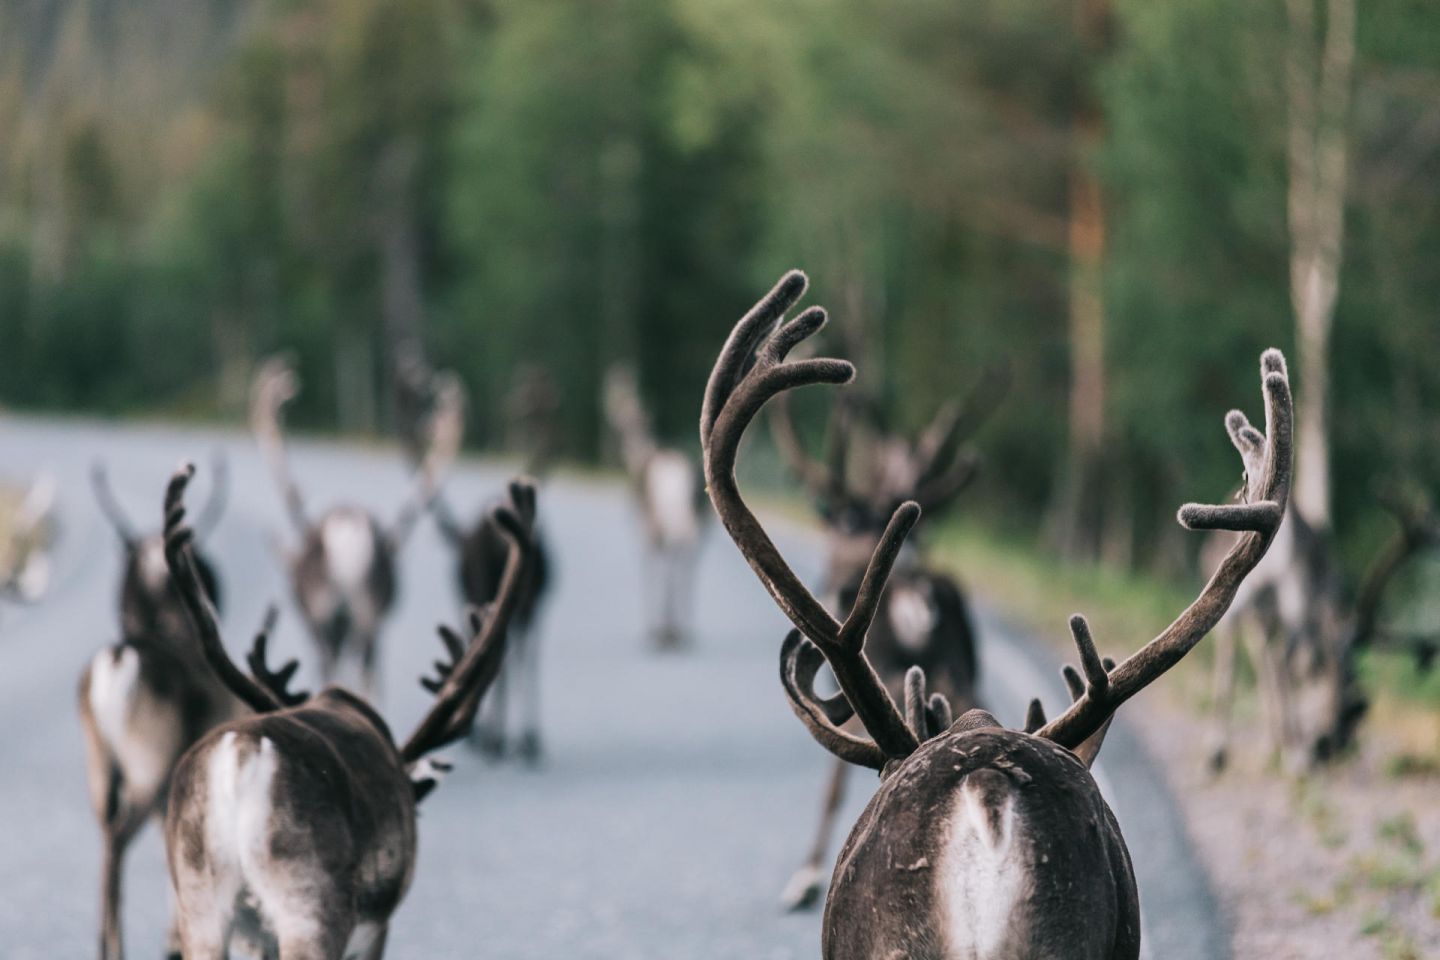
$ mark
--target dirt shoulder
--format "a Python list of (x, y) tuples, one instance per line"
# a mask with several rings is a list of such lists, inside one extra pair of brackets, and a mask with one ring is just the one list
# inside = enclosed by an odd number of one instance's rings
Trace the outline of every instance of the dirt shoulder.
[(1196, 711), (1177, 697), (1153, 697), (1143, 705), (1144, 719), (1138, 726), (1152, 751), (1163, 763), (1231, 927), (1236, 959), (1305, 960), (1325, 958), (1440, 958), (1440, 777), (1433, 773), (1402, 773), (1395, 758), (1407, 755), (1375, 723), (1364, 729), (1360, 754), (1342, 764), (1297, 779), (1268, 768), (1258, 744), (1244, 744), (1243, 732), (1229, 768), (1218, 777), (1207, 770), (1205, 741)]

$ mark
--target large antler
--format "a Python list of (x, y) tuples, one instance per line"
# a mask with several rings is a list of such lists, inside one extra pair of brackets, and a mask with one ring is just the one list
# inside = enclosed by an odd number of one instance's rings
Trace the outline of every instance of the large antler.
[(262, 625), (255, 638), (247, 658), (252, 677), (286, 707), (294, 707), (306, 702), (310, 695), (308, 691), (290, 691), (289, 684), (299, 667), (299, 660), (291, 658), (277, 670), (270, 669), (268, 662), (268, 641), (275, 628), (278, 618), (278, 608), (272, 604), (267, 609)]
[[(738, 447), (744, 431), (767, 401), (784, 391), (808, 384), (849, 382), (855, 374), (851, 363), (835, 359), (785, 360), (791, 349), (825, 325), (825, 310), (813, 306), (782, 325), (784, 314), (802, 296), (808, 281), (802, 272), (791, 271), (739, 321), (724, 345), (707, 384), (700, 424), (707, 488), (713, 504), (725, 528), (776, 603), (806, 639), (788, 641), (783, 651), (782, 674), (794, 710), (821, 744), (845, 760), (878, 769), (913, 752), (920, 744), (864, 653), (864, 642), (892, 566), (906, 536), (919, 517), (919, 506), (908, 502), (896, 510), (869, 563), (850, 613), (843, 623), (836, 620), (794, 574), (739, 493), (734, 471)], [(848, 705), (814, 696), (815, 647), (830, 665)], [(866, 741), (838, 729), (852, 708), (873, 740)]]
[(304, 533), (309, 527), (302, 496), (290, 473), (284, 442), (281, 419), (284, 406), (298, 394), (299, 382), (288, 358), (276, 354), (264, 361), (255, 375), (251, 391), (250, 425), (263, 454), (268, 462), (284, 499), (292, 524), (298, 532)]
[(230, 691), (258, 713), (274, 712), (286, 706), (272, 692), (239, 669), (230, 658), (223, 644), (214, 610), (205, 592), (195, 564), (191, 545), (195, 533), (185, 522), (184, 492), (195, 471), (193, 464), (186, 463), (175, 472), (167, 486), (164, 503), (165, 554), (175, 583), (194, 624), (207, 662)]
[(109, 522), (126, 549), (134, 549), (140, 541), (133, 525), (115, 496), (108, 477), (108, 472), (103, 462), (97, 460), (91, 467), (91, 481), (95, 496), (102, 513)]
[(1178, 512), (1179, 523), (1191, 530), (1228, 530), (1244, 533), (1222, 560), (1202, 592), (1168, 628), (1113, 670), (1105, 669), (1083, 616), (1073, 616), (1070, 625), (1084, 675), (1084, 691), (1061, 716), (1040, 728), (1036, 733), (1074, 751), (1101, 729), (1118, 707), (1181, 660), (1215, 625), (1229, 607), (1241, 582), (1262, 559), (1283, 519), (1289, 494), (1292, 456), (1292, 406), (1285, 360), (1278, 350), (1271, 349), (1260, 357), (1266, 424), (1263, 436), (1238, 409), (1230, 412), (1224, 423), (1244, 463), (1245, 480), (1238, 503), (1222, 505), (1185, 504)]
[(415, 481), (410, 495), (402, 506), (390, 531), (389, 538), (392, 548), (398, 549), (408, 537), (418, 519), (434, 502), (439, 494), (444, 477), (456, 458), (463, 440), (465, 425), (465, 393), (459, 377), (448, 371), (433, 376), (433, 406), (424, 423), (424, 449), (416, 469)]
[(198, 515), (193, 525), (197, 541), (205, 541), (215, 529), (223, 515), (228, 498), (229, 488), (229, 470), (227, 457), (217, 451), (213, 456), (211, 462), (212, 481), (208, 498)]
[(452, 660), (439, 665), (440, 683), (422, 679), (422, 684), (437, 694), (433, 705), (401, 749), (402, 758), (407, 765), (467, 734), (484, 693), (497, 675), (505, 652), (507, 627), (516, 607), (521, 581), (534, 552), (535, 486), (529, 479), (517, 479), (510, 484), (510, 504), (494, 508), (493, 517), (510, 544), (500, 586), (495, 599), (484, 614), (472, 614), (472, 638), (462, 649), (456, 637), (443, 627), (440, 633)]
[(1010, 377), (1008, 365), (1002, 363), (988, 366), (964, 402), (947, 404), (918, 438), (914, 446), (916, 486), (913, 496), (927, 513), (940, 509), (967, 487), (978, 471), (978, 457), (963, 447), (993, 413), (1008, 392)]

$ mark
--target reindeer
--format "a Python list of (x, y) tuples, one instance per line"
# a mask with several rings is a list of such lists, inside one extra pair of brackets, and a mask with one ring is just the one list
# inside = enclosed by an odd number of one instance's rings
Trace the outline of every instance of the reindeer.
[(658, 650), (676, 650), (687, 643), (694, 577), (702, 529), (700, 476), (691, 459), (678, 450), (658, 445), (642, 404), (633, 370), (623, 365), (612, 366), (605, 376), (603, 404), (608, 422), (620, 440), (622, 457), (641, 513), (648, 553), (645, 583), (657, 583), (658, 617), (651, 632)]
[[(91, 473), (97, 500), (125, 549), (119, 602), (122, 641), (97, 653), (82, 673), (78, 690), (78, 704), (86, 748), (89, 795), (103, 834), (100, 952), (101, 960), (119, 960), (123, 955), (121, 912), (123, 861), (129, 845), (151, 814), (163, 818), (165, 794), (173, 768), (183, 753), (208, 730), (243, 713), (243, 707), (216, 678), (196, 647), (190, 618), (165, 558), (163, 534), (138, 535), (111, 490), (104, 467), (97, 463)], [(196, 524), (197, 539), (205, 538), (222, 515), (227, 484), (223, 458), (217, 460), (211, 495)], [(213, 565), (195, 551), (194, 570), (208, 601), (218, 607), (220, 593)], [(172, 926), (169, 951), (175, 956), (176, 942)]]
[[(1236, 641), (1242, 637), (1256, 672), (1271, 750), (1279, 753), (1286, 768), (1298, 771), (1332, 760), (1348, 750), (1368, 706), (1356, 665), (1356, 656), (1379, 641), (1410, 646), (1421, 669), (1427, 668), (1436, 651), (1432, 637), (1402, 637), (1381, 625), (1380, 614), (1386, 591), (1398, 572), (1425, 550), (1440, 545), (1440, 518), (1429, 503), (1390, 487), (1381, 487), (1378, 499), (1397, 521), (1396, 531), (1373, 559), (1357, 593), (1350, 594), (1327, 531), (1314, 528), (1290, 505), (1270, 552), (1245, 584), (1218, 627), (1213, 682), (1214, 726), (1208, 761), (1213, 772), (1222, 772), (1229, 760), (1230, 719), (1234, 700)], [(1205, 546), (1206, 555), (1225, 548), (1228, 540), (1216, 535)]]
[(436, 784), (444, 765), (428, 756), (466, 733), (505, 653), (505, 633), (531, 551), (535, 488), (523, 479), (511, 484), (509, 504), (496, 510), (496, 522), (510, 540), (505, 573), (493, 606), (472, 616), (469, 643), (441, 627), (449, 660), (437, 663), (438, 676), (420, 681), (436, 699), (404, 745), (396, 743), (387, 724), (364, 700), (341, 687), (329, 686), (313, 696), (287, 690), (296, 662), (273, 671), (266, 666), (266, 633), (259, 634), (249, 657), (253, 677), (229, 660), (193, 563), (182, 497), (194, 468), (178, 470), (166, 493), (166, 553), (194, 621), (205, 658), (231, 691), (254, 712), (213, 730), (182, 758), (174, 773), (166, 822), (167, 862), (177, 898), (179, 939), (184, 960), (220, 960), (236, 936), (282, 960), (382, 957), (390, 918), (407, 891), (414, 871), (417, 838), (416, 805)]
[(396, 558), (429, 501), (459, 447), (458, 411), (449, 405), (431, 418), (429, 447), (419, 467), (413, 489), (389, 528), (365, 508), (353, 505), (335, 506), (312, 521), (306, 511), (302, 496), (288, 469), (280, 418), (284, 406), (298, 393), (298, 380), (287, 359), (272, 356), (257, 372), (251, 394), (251, 427), (279, 486), (290, 520), (301, 541), (298, 551), (286, 556), (294, 597), (319, 651), (322, 679), (333, 679), (342, 660), (351, 655), (359, 658), (363, 690), (368, 697), (376, 693), (376, 662), (380, 629), (394, 602), (397, 586)]
[(36, 602), (44, 595), (49, 583), (49, 551), (54, 532), (52, 514), (55, 501), (56, 483), (54, 476), (47, 472), (36, 477), (24, 496), (9, 513), (7, 538), (0, 546), (0, 599), (23, 604)]
[[(479, 717), (471, 742), (483, 753), (495, 759), (504, 756), (510, 746), (506, 733), (511, 677), (518, 684), (521, 703), (521, 730), (513, 748), (525, 763), (538, 763), (542, 750), (539, 720), (539, 677), (538, 638), (532, 631), (550, 582), (551, 560), (540, 529), (533, 531), (533, 555), (520, 584), (511, 629), (508, 654)], [(458, 557), (457, 580), (465, 602), (479, 608), (493, 601), (501, 585), (509, 545), (504, 533), (494, 518), (493, 503), (471, 524), (462, 523), (441, 490), (437, 490), (430, 508), (444, 539)], [(553, 451), (554, 415), (559, 393), (548, 376), (536, 368), (522, 371), (506, 400), (507, 423), (515, 429), (526, 450), (526, 475), (541, 478)], [(435, 409), (464, 409), (459, 398), (446, 403), (445, 397), (464, 397), (458, 379), (451, 373), (429, 374), (424, 392), (432, 396)]]
[[(847, 460), (855, 406), (842, 398), (833, 408), (827, 432), (830, 450), (826, 464), (810, 458), (798, 438), (786, 394), (777, 395), (771, 425), (778, 449), (817, 505), (826, 523), (827, 559), (823, 593), (828, 609), (847, 611), (854, 605), (869, 559), (895, 509), (913, 499), (927, 512), (944, 510), (976, 474), (977, 458), (962, 446), (994, 408), (996, 398), (1004, 392), (1003, 374), (996, 368), (988, 372), (964, 404), (948, 404), (916, 439), (881, 432), (871, 462), (869, 482), (857, 491), (848, 480)], [(879, 612), (867, 639), (867, 654), (894, 695), (903, 696), (903, 677), (910, 666), (920, 666), (940, 693), (965, 710), (977, 706), (978, 663), (976, 635), (963, 589), (952, 576), (928, 566), (913, 547), (898, 558)], [(837, 757), (825, 792), (818, 831), (807, 858), (782, 891), (781, 903), (788, 910), (808, 909), (818, 903), (829, 839), (844, 796), (848, 765)]]
[[(1005, 729), (984, 710), (971, 709), (954, 720), (948, 699), (928, 692), (924, 669), (913, 667), (906, 674), (902, 713), (866, 654), (866, 640), (907, 535), (921, 516), (918, 504), (907, 501), (895, 511), (869, 562), (849, 614), (839, 622), (801, 583), (741, 496), (734, 474), (741, 435), (769, 398), (806, 384), (847, 384), (855, 374), (850, 363), (832, 359), (786, 360), (788, 352), (824, 325), (825, 311), (815, 306), (782, 323), (808, 284), (802, 272), (791, 271), (738, 322), (718, 357), (706, 388), (700, 424), (707, 490), (724, 527), (775, 602), (794, 625), (781, 649), (781, 680), (793, 710), (818, 742), (839, 759), (880, 771), (881, 785), (848, 838), (835, 868), (823, 920), (822, 953), (829, 960), (887, 957), (982, 958), (1062, 956), (1076, 960), (1134, 960), (1140, 953), (1140, 918), (1133, 870), (1120, 828), (1089, 772), (1115, 710), (1184, 657), (1218, 621), (1273, 540), (1288, 501), (1292, 446), (1292, 410), (1284, 359), (1276, 350), (1260, 358), (1267, 427), (1263, 436), (1236, 410), (1227, 415), (1226, 426), (1247, 467), (1244, 502), (1219, 506), (1185, 505), (1178, 518), (1189, 529), (1244, 531), (1195, 601), (1164, 631), (1117, 667), (1101, 660), (1084, 617), (1073, 616), (1070, 625), (1083, 671), (1066, 670), (1074, 702), (1048, 723), (1038, 701), (1032, 702), (1025, 731)], [(840, 693), (822, 697), (813, 686), (821, 664), (829, 664)], [(856, 716), (868, 737), (841, 728)]]

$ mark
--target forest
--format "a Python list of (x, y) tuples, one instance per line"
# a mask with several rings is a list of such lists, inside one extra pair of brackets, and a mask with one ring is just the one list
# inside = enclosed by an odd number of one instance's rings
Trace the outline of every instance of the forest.
[[(49, 0), (0, 6), (0, 402), (15, 409), (240, 420), (254, 364), (275, 349), (291, 351), (307, 385), (294, 414), (301, 428), (380, 436), (392, 428), (396, 361), (415, 354), (459, 373), (469, 391), (472, 445), (498, 447), (513, 371), (538, 364), (562, 384), (562, 450), (574, 462), (602, 456), (601, 381), (612, 362), (632, 362), (660, 434), (692, 448), (703, 379), (724, 333), (785, 268), (802, 267), (834, 319), (826, 347), (864, 357), (862, 389), (896, 426), (914, 428), (1001, 365), (1009, 390), (979, 440), (986, 468), (964, 509), (1011, 533), (1057, 544), (1069, 555), (1175, 574), (1191, 562), (1172, 507), (1239, 482), (1213, 413), (1251, 398), (1258, 351), (1276, 345), (1291, 355), (1301, 407), (1298, 501), (1329, 518), (1353, 568), (1390, 530), (1372, 495), (1377, 482), (1434, 487), (1440, 479), (1440, 191), (1440, 8), (1420, 1), (1056, 0), (791, 0), (141, 0)], [(823, 400), (809, 397), (799, 410), (818, 439)]]

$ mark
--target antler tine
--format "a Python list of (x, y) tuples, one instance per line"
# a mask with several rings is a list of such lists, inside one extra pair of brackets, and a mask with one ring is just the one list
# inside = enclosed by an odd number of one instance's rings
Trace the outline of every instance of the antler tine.
[(498, 672), (505, 648), (507, 627), (517, 605), (520, 584), (534, 551), (535, 486), (528, 478), (519, 478), (510, 484), (510, 503), (495, 508), (491, 515), (510, 544), (500, 585), (488, 616), (471, 613), (472, 637), (458, 661), (443, 679), (434, 703), (401, 750), (402, 760), (411, 763), (463, 735), (484, 693)]
[(269, 638), (275, 628), (278, 618), (278, 608), (273, 604), (268, 607), (262, 625), (255, 638), (247, 659), (252, 675), (256, 682), (270, 692), (276, 700), (288, 707), (298, 706), (310, 699), (309, 691), (289, 691), (288, 686), (299, 667), (298, 659), (290, 659), (277, 670), (271, 671), (267, 664)]
[(206, 540), (218, 524), (227, 503), (229, 488), (229, 474), (228, 459), (218, 450), (211, 459), (212, 481), (209, 497), (193, 525), (197, 540)]
[(918, 521), (921, 512), (919, 506), (912, 501), (903, 504), (895, 510), (871, 557), (863, 576), (850, 612), (835, 641), (835, 645), (845, 652), (861, 653), (866, 636), (875, 616), (892, 568), (898, 557), (908, 533)]
[(1023, 731), (1028, 734), (1034, 734), (1046, 724), (1046, 715), (1041, 701), (1038, 697), (1031, 699), (1028, 705)]
[(773, 398), (770, 421), (772, 438), (778, 451), (790, 469), (802, 483), (810, 497), (833, 511), (865, 508), (865, 501), (849, 489), (846, 473), (851, 413), (851, 405), (845, 397), (837, 400), (827, 421), (824, 444), (826, 458), (823, 463), (807, 453), (792, 418), (788, 395), (782, 392)]
[[(864, 635), (901, 543), (919, 515), (919, 507), (909, 503), (897, 510), (868, 567), (856, 602), (844, 625), (833, 617), (796, 576), (740, 495), (734, 472), (739, 442), (746, 428), (769, 399), (786, 390), (811, 383), (848, 383), (855, 371), (846, 361), (830, 359), (785, 360), (790, 350), (822, 327), (827, 316), (821, 308), (810, 308), (777, 328), (786, 310), (796, 302), (805, 289), (805, 275), (792, 270), (736, 325), (720, 354), (706, 388), (700, 427), (708, 492), (723, 525), (782, 612), (824, 653), (844, 694), (881, 751), (890, 758), (908, 756), (919, 744), (863, 652)], [(831, 743), (816, 735), (828, 749)]]
[(942, 694), (937, 692), (930, 695), (927, 713), (930, 726), (931, 736), (936, 735), (950, 728), (953, 723), (953, 713), (950, 701)]
[(927, 694), (927, 678), (923, 668), (913, 665), (907, 670), (904, 680), (905, 712), (906, 722), (918, 742), (924, 742), (936, 731), (932, 731), (929, 720), (928, 711), (930, 700)]
[(280, 419), (283, 407), (299, 393), (299, 380), (288, 357), (278, 354), (266, 359), (257, 371), (251, 389), (250, 425), (263, 454), (282, 493), (291, 522), (297, 531), (304, 532), (308, 526), (302, 495), (289, 471)]
[(238, 668), (225, 650), (214, 610), (205, 592), (195, 564), (191, 544), (194, 537), (193, 530), (185, 524), (184, 492), (195, 472), (194, 464), (186, 462), (176, 470), (167, 486), (164, 502), (165, 555), (175, 583), (195, 627), (207, 662), (232, 693), (258, 713), (271, 712), (282, 708), (284, 704), (268, 690)]
[(1179, 509), (1178, 521), (1189, 529), (1225, 529), (1243, 533), (1219, 565), (1200, 594), (1173, 623), (1114, 670), (1096, 669), (1094, 646), (1083, 618), (1072, 618), (1072, 628), (1086, 678), (1087, 691), (1062, 714), (1037, 733), (1073, 750), (1101, 728), (1112, 712), (1184, 657), (1214, 626), (1229, 607), (1241, 582), (1264, 556), (1282, 520), (1288, 500), (1292, 458), (1292, 407), (1284, 357), (1274, 349), (1262, 353), (1261, 371), (1266, 417), (1263, 453), (1257, 456), (1248, 433), (1233, 413), (1225, 423), (1247, 463), (1261, 465), (1258, 472), (1248, 467), (1244, 502), (1220, 506), (1188, 504)]
[(946, 471), (919, 484), (915, 492), (915, 499), (926, 511), (935, 511), (947, 504), (971, 484), (979, 472), (980, 460), (978, 456), (969, 452), (960, 452), (955, 458)]
[(915, 443), (915, 454), (920, 464), (917, 474), (918, 484), (922, 486), (955, 469), (948, 464), (960, 451), (961, 445), (972, 436), (994, 412), (1008, 393), (1011, 379), (1009, 364), (1001, 362), (988, 365), (963, 402), (945, 404)]
[(140, 541), (133, 526), (115, 496), (108, 479), (108, 472), (103, 462), (98, 460), (92, 465), (91, 474), (92, 485), (99, 507), (125, 546), (132, 549)]
[(840, 725), (848, 721), (855, 713), (843, 693), (829, 698), (821, 697), (814, 692), (814, 682), (819, 666), (826, 661), (820, 650), (797, 630), (791, 629), (781, 647), (781, 681), (793, 711), (819, 743), (830, 752), (845, 761), (877, 770), (883, 769), (889, 757), (872, 741), (858, 737), (843, 730)]
[[(777, 450), (790, 470), (803, 485), (812, 498), (821, 499), (829, 494), (834, 480), (830, 467), (811, 457), (805, 449), (793, 420), (791, 408), (786, 394), (775, 397), (770, 416), (771, 435)], [(832, 411), (832, 420), (837, 414)]]

